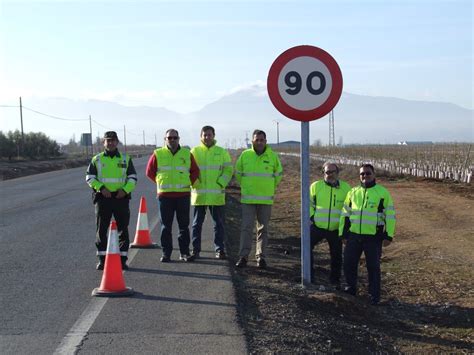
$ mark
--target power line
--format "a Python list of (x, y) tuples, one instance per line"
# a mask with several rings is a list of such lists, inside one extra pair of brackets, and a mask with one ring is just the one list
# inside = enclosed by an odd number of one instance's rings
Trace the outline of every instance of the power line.
[(38, 114), (55, 119), (59, 120), (68, 121), (88, 121), (88, 119), (72, 119), (61, 117), (50, 115), (33, 109), (23, 106), (23, 108)]

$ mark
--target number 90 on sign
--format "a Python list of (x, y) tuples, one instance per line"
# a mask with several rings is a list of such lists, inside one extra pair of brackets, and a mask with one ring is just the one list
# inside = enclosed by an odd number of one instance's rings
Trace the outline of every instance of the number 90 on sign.
[(316, 58), (307, 56), (302, 56), (289, 61), (281, 70), (278, 79), (278, 91), (284, 101), (291, 107), (297, 110), (304, 111), (313, 110), (321, 106), (327, 101), (333, 87), (332, 77), (328, 68), (323, 62)]

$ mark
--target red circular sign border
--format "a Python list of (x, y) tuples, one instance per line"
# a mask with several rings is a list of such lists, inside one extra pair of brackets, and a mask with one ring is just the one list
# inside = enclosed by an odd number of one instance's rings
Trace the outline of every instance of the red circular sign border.
[[(276, 58), (271, 67), (267, 79), (267, 90), (271, 101), (277, 110), (288, 118), (303, 122), (313, 121), (323, 117), (329, 113), (335, 106), (339, 100), (342, 94), (343, 81), (341, 71), (337, 63), (331, 55), (320, 48), (307, 45), (292, 47), (281, 54)], [(316, 58), (325, 64), (329, 70), (332, 78), (332, 88), (328, 98), (322, 105), (314, 109), (305, 111), (296, 109), (288, 105), (281, 96), (278, 89), (278, 78), (283, 68), (289, 61), (301, 56), (306, 56)]]

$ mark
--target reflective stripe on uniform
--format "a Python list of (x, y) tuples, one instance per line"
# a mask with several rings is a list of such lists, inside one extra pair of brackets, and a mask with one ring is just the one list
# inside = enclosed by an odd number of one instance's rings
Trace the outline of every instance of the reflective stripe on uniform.
[(242, 173), (241, 175), (244, 177), (273, 177), (276, 176), (272, 173)]
[(331, 217), (328, 219), (328, 217), (314, 217), (314, 221), (317, 222), (328, 222), (329, 219), (330, 224), (331, 223), (338, 223), (339, 221), (339, 217)]
[(124, 183), (125, 181), (125, 179), (123, 178), (103, 178), (102, 177), (101, 182), (106, 183)]
[(200, 164), (199, 169), (203, 171), (208, 170), (221, 170), (221, 166), (219, 165), (209, 165), (207, 166), (201, 165)]
[(177, 184), (165, 184), (161, 185), (157, 185), (159, 189), (164, 189), (179, 188), (177, 189), (185, 188), (189, 188), (189, 185)]
[(97, 180), (97, 176), (95, 175), (86, 175), (86, 181), (89, 182), (93, 180)]
[(212, 193), (217, 194), (224, 193), (224, 190), (220, 190), (204, 189), (196, 189), (198, 190), (194, 190), (193, 192), (198, 193)]

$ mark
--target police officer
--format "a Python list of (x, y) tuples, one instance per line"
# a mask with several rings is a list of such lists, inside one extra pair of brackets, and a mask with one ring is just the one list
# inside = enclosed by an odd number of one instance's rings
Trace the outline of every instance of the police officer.
[(149, 159), (146, 170), (146, 174), (149, 179), (156, 183), (161, 229), (161, 237), (162, 253), (161, 262), (170, 262), (173, 248), (172, 235), (172, 226), (175, 213), (179, 229), (178, 242), (180, 251), (180, 255), (179, 259), (185, 262), (191, 261), (189, 248), (190, 242), (189, 224), (190, 220), (190, 203), (191, 185), (193, 185), (199, 176), (199, 169), (189, 148), (183, 147), (179, 144), (179, 134), (177, 130), (171, 128), (165, 132), (165, 145), (155, 150)]
[(107, 232), (112, 216), (115, 218), (117, 225), (122, 266), (123, 269), (128, 269), (127, 260), (129, 245), (129, 239), (128, 228), (130, 216), (129, 203), (131, 197), (131, 193), (135, 188), (137, 181), (137, 175), (131, 157), (124, 153), (120, 153), (117, 148), (119, 142), (117, 133), (113, 131), (109, 131), (104, 134), (103, 138), (104, 152), (100, 153), (93, 157), (87, 169), (86, 181), (93, 190), (93, 200), (95, 205), (96, 223), (96, 244), (99, 261), (97, 265), (97, 270), (103, 270), (105, 259), (108, 239)]
[(376, 183), (374, 167), (367, 163), (360, 166), (360, 186), (352, 188), (345, 200), (341, 217), (339, 233), (347, 241), (344, 253), (344, 271), (348, 287), (344, 291), (355, 296), (357, 292), (357, 276), (359, 259), (363, 251), (365, 255), (367, 271), (368, 271), (370, 301), (372, 305), (377, 305), (380, 300), (381, 277), (380, 266), (380, 260), (382, 252), (382, 246), (388, 246), (393, 239), (395, 231), (395, 212), (392, 198), (387, 189)]
[(216, 258), (222, 259), (226, 258), (224, 241), (225, 237), (224, 220), (225, 198), (225, 189), (231, 178), (233, 173), (233, 169), (230, 155), (226, 150), (216, 144), (215, 135), (215, 129), (211, 126), (204, 126), (201, 130), (201, 144), (193, 148), (191, 151), (199, 167), (200, 171), (199, 177), (193, 186), (191, 193), (191, 203), (194, 207), (194, 215), (192, 227), (192, 238), (193, 250), (191, 256), (192, 260), (198, 257), (201, 250), (201, 237), (202, 227), (206, 213), (206, 209), (208, 209), (212, 217), (214, 225), (214, 238), (215, 254)]
[[(339, 167), (335, 164), (327, 161), (323, 166), (324, 179), (314, 182), (310, 187), (310, 218), (312, 223), (310, 228), (311, 234), (311, 251), (320, 242), (324, 239), (329, 243), (331, 262), (330, 277), (330, 281), (338, 290), (340, 287), (340, 282), (342, 263), (342, 241), (339, 237), (339, 224), (341, 213), (345, 198), (351, 187), (344, 181), (338, 179)], [(313, 252), (311, 252), (311, 268), (312, 280), (314, 277), (314, 269)]]
[(257, 267), (264, 269), (267, 265), (265, 258), (266, 249), (268, 242), (268, 226), (271, 215), (271, 209), (276, 189), (282, 178), (282, 166), (277, 154), (266, 144), (266, 135), (264, 131), (260, 130), (255, 130), (252, 135), (252, 148), (243, 151), (236, 162), (235, 175), (237, 180), (241, 187), (241, 196), (242, 218), (240, 241), (239, 259), (236, 264), (237, 267), (242, 268), (246, 266), (251, 249), (253, 229), (255, 225), (255, 218), (257, 221), (257, 234), (256, 253)]

